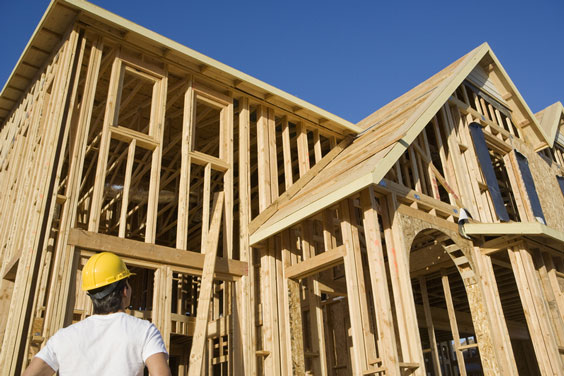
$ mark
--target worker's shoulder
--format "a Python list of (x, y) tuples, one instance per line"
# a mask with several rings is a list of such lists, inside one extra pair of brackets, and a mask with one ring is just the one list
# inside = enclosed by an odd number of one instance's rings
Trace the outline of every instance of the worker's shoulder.
[(116, 324), (117, 325), (125, 330), (130, 333), (135, 332), (139, 335), (146, 336), (153, 332), (158, 330), (155, 325), (151, 322), (147, 320), (135, 317), (126, 313), (121, 313), (115, 314)]
[(125, 321), (131, 324), (132, 325), (136, 325), (140, 327), (149, 327), (154, 325), (150, 322), (150, 321), (133, 316), (123, 312), (116, 314), (120, 319)]

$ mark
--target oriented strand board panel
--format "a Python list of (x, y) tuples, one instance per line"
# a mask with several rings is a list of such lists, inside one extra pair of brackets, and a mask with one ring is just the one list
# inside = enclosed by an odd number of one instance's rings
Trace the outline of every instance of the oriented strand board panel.
[(560, 186), (555, 176), (560, 175), (559, 169), (555, 166), (549, 166), (545, 160), (536, 153), (532, 151), (527, 147), (517, 147), (520, 153), (524, 155), (528, 161), (530, 170), (534, 180), (535, 185), (547, 225), (564, 232), (564, 222), (562, 219), (562, 214), (564, 211), (564, 195), (560, 194)]

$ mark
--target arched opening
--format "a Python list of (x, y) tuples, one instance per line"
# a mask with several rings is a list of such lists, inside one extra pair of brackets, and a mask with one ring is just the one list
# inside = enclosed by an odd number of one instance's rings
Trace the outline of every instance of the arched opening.
[(427, 375), (443, 376), (452, 375), (482, 375), (483, 371), (465, 281), (472, 273), (468, 260), (458, 245), (448, 235), (438, 230), (429, 229), (421, 231), (414, 239), (410, 251), (410, 274), (419, 330)]

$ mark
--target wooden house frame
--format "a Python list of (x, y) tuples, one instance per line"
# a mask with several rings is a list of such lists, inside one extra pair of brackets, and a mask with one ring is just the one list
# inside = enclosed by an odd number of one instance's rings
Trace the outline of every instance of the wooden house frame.
[(564, 129), (564, 110), (559, 102), (534, 115), (487, 43), (480, 46), (356, 125), (83, 0), (53, 0), (0, 94), (0, 375), (18, 375), (51, 335), (59, 329), (93, 314), (90, 300), (80, 288), (81, 270), (87, 258), (98, 251), (115, 251), (137, 274), (131, 279), (134, 295), (128, 313), (153, 321), (164, 335), (173, 375), (537, 375), (564, 374)]

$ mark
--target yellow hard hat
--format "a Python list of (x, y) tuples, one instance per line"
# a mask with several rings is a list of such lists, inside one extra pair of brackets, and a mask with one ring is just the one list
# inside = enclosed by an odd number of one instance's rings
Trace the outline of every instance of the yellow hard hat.
[(103, 252), (93, 255), (87, 262), (82, 271), (82, 290), (91, 290), (109, 285), (120, 280), (127, 278), (133, 274), (129, 270), (121, 258), (113, 253), (109, 252)]

